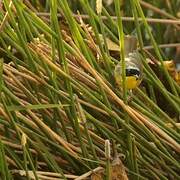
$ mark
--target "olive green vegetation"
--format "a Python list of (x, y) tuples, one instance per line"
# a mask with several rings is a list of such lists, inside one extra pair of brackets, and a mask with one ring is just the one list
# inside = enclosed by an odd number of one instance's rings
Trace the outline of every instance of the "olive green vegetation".
[[(134, 0), (121, 2), (116, 0), (109, 5), (105, 3), (102, 11), (97, 14), (94, 1), (83, 0), (75, 1), (59, 0), (44, 1), (36, 0), (28, 1), (4, 0), (4, 9), (0, 13), (0, 106), (0, 174), (3, 179), (16, 179), (24, 176), (28, 179), (58, 178), (65, 179), (83, 179), (82, 175), (95, 169), (103, 172), (106, 179), (111, 179), (113, 175), (112, 171), (116, 164), (125, 174), (124, 179), (154, 179), (179, 179), (178, 172), (180, 168), (179, 160), (180, 146), (179, 122), (180, 110), (180, 89), (177, 83), (172, 79), (164, 65), (163, 60), (174, 57), (173, 50), (167, 48), (163, 50), (159, 49), (158, 44), (161, 44), (178, 41), (178, 36), (168, 36), (168, 31), (178, 32), (180, 27), (176, 25), (153, 24), (149, 25), (146, 18), (151, 13), (153, 18), (166, 18), (177, 19), (178, 11), (177, 7), (179, 2), (175, 0), (171, 2), (149, 1), (156, 8), (164, 8), (167, 12), (164, 16), (156, 11), (144, 7), (143, 1)], [(124, 37), (128, 34), (137, 36), (143, 67), (143, 80), (140, 86), (130, 92), (126, 89), (125, 80), (125, 57)], [(145, 45), (152, 45), (151, 56), (158, 60), (160, 64), (156, 66), (164, 80), (159, 78), (147, 61), (149, 55), (145, 49)], [(122, 65), (122, 77), (123, 81), (122, 90), (117, 87), (113, 75), (114, 69), (119, 60)], [(118, 55), (113, 56), (108, 48), (107, 37), (120, 45)], [(86, 14), (90, 18), (83, 19), (74, 17), (72, 13), (77, 13), (77, 9), (82, 14)], [(134, 16), (134, 22), (124, 22), (121, 16)], [(39, 12), (50, 12), (49, 16), (40, 17), (35, 14)], [(57, 19), (57, 13), (64, 14), (61, 18)], [(111, 18), (111, 14), (117, 16), (117, 21)], [(162, 33), (167, 35), (162, 39)], [(143, 21), (138, 21), (139, 16)]]

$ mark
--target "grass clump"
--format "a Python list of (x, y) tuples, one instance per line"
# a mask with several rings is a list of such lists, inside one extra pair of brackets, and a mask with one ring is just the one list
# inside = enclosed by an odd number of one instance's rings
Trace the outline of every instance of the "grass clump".
[[(0, 63), (0, 91), (1, 95), (0, 102), (0, 168), (0, 173), (4, 179), (13, 179), (25, 177), (27, 179), (96, 179), (97, 177), (109, 179), (115, 178), (128, 179), (178, 179), (180, 145), (179, 144), (179, 97), (180, 93), (178, 82), (174, 77), (169, 74), (162, 60), (166, 52), (161, 52), (144, 15), (140, 5), (148, 5), (135, 0), (131, 2), (132, 10), (129, 14), (134, 16), (134, 22), (127, 26), (123, 21), (122, 15), (129, 11), (125, 3), (120, 7), (119, 1), (115, 1), (115, 5), (104, 6), (97, 14), (93, 7), (93, 1), (86, 1), (80, 0), (77, 6), (72, 8), (72, 4), (68, 0), (36, 1), (13, 1), (4, 0), (2, 10), (0, 14), (0, 52), (1, 56)], [(125, 72), (126, 66), (124, 61), (126, 38), (127, 34), (137, 36), (143, 67), (143, 82), (131, 93), (125, 88)], [(119, 61), (122, 62), (123, 74), (123, 89), (117, 87), (114, 78), (114, 70)], [(151, 40), (155, 53), (146, 50), (147, 38), (147, 33)], [(39, 17), (38, 11), (49, 12), (49, 16)], [(82, 19), (81, 13), (85, 13), (90, 18)], [(117, 22), (109, 15), (117, 15)], [(168, 6), (170, 12), (175, 2)], [(76, 8), (80, 10), (75, 17)], [(116, 50), (112, 50), (112, 42)], [(138, 18), (143, 18), (140, 22)]]

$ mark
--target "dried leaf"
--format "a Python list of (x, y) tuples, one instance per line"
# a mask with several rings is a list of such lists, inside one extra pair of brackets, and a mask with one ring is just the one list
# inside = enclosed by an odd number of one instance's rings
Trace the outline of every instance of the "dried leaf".
[[(111, 170), (112, 175), (111, 173), (112, 180), (128, 180), (128, 177), (126, 173), (125, 168), (119, 157), (116, 157), (112, 162), (112, 172)], [(103, 180), (105, 176), (105, 171), (104, 169), (102, 170), (102, 169), (96, 172), (91, 175), (91, 180)]]
[(174, 61), (172, 60), (168, 60), (170, 61), (164, 61), (164, 64), (171, 77), (180, 85), (180, 72), (177, 71), (175, 65)]
[(127, 174), (126, 173), (125, 168), (119, 157), (118, 157), (114, 159), (112, 163), (112, 179), (115, 180), (128, 180)]

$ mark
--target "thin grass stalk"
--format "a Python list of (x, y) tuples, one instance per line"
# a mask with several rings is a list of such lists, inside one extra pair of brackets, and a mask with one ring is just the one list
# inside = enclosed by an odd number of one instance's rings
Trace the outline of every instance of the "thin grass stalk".
[(8, 118), (9, 121), (10, 119), (10, 122), (15, 130), (17, 135), (17, 139), (18, 137), (20, 140), (21, 135), (20, 137), (20, 133), (17, 126), (15, 119), (16, 117), (12, 115), (10, 111), (9, 112), (7, 102), (9, 100), (10, 102), (8, 103), (12, 103), (12, 102), (9, 98), (8, 100), (6, 98), (4, 93), (2, 94), (1, 92), (1, 98), (2, 104), (7, 114)]
[(10, 97), (12, 101), (18, 103), (16, 104), (21, 105), (21, 99), (15, 96), (11, 91), (12, 90), (10, 90), (5, 86), (3, 86), (3, 91), (5, 95)]
[(105, 179), (108, 180), (112, 179), (112, 173), (110, 160), (111, 156), (110, 153), (111, 155), (111, 150), (109, 149), (111, 149), (109, 140), (106, 140), (105, 143), (105, 150), (106, 164), (106, 171), (105, 176), (106, 174)]
[(126, 70), (125, 57), (124, 41), (124, 35), (122, 21), (120, 12), (121, 10), (120, 8), (121, 4), (119, 0), (115, 0), (115, 8), (117, 16), (118, 30), (119, 39), (120, 51), (121, 62), (122, 70), (122, 81), (123, 95), (124, 103), (127, 104), (127, 95), (126, 80), (126, 73), (125, 68)]
[(131, 111), (135, 114), (136, 118), (140, 118), (141, 120), (141, 122), (146, 123), (144, 124), (152, 130), (156, 131), (156, 133), (162, 137), (170, 143), (173, 147), (175, 151), (179, 152), (180, 150), (180, 145), (172, 138), (162, 130), (159, 128), (153, 123), (151, 123), (145, 115), (142, 115), (140, 114), (135, 111), (133, 110), (135, 109), (131, 109)]
[[(35, 149), (39, 149), (38, 150), (37, 150), (40, 156), (42, 156), (42, 157), (50, 168), (55, 172), (58, 173), (56, 172), (61, 172), (62, 175), (61, 169), (60, 171), (59, 168), (58, 164), (54, 161), (53, 157), (51, 157), (51, 155), (45, 147), (45, 145), (43, 150), (42, 147), (38, 148), (40, 147), (37, 147), (37, 145), (35, 145)], [(39, 140), (38, 143), (40, 143)], [(39, 145), (41, 146), (43, 145)]]
[[(166, 17), (169, 19), (173, 19), (176, 20), (178, 19), (174, 16), (170, 14), (169, 13), (162, 10), (158, 8), (147, 2), (143, 1), (141, 1), (140, 4), (145, 7), (152, 10), (153, 11)], [(173, 1), (172, 2), (173, 4)]]
[(63, 106), (65, 107), (70, 105), (55, 104), (43, 104), (33, 105), (27, 104), (29, 105), (18, 106), (14, 105), (8, 106), (9, 111), (16, 111), (14, 112), (19, 111), (23, 111), (28, 109), (31, 110), (47, 109), (52, 108), (62, 108)]
[[(144, 177), (143, 175), (139, 175), (143, 173), (141, 173), (137, 174), (132, 172), (133, 171), (127, 171), (128, 173), (134, 177), (135, 177), (135, 176), (141, 180), (147, 180), (147, 177)], [(140, 164), (140, 163), (139, 162), (139, 164)]]
[(6, 157), (4, 149), (4, 146), (1, 140), (0, 141), (0, 171), (3, 179), (7, 180), (12, 179), (12, 177), (9, 170)]
[(156, 105), (157, 103), (156, 96), (155, 95), (155, 91), (152, 85), (149, 84), (148, 87), (150, 95), (150, 99), (152, 99), (152, 100)]
[[(74, 129), (80, 142), (81, 150), (82, 148), (82, 153), (84, 158), (89, 159), (89, 154), (86, 146), (83, 142), (81, 135), (80, 126), (78, 120), (77, 114), (76, 111), (75, 102), (75, 98), (73, 95), (73, 110), (75, 114), (75, 117), (72, 117), (70, 118), (74, 118), (75, 122), (74, 123), (75, 127), (74, 125)], [(88, 163), (87, 167), (89, 165)], [(72, 116), (71, 114), (70, 116)]]
[(4, 61), (1, 57), (0, 60), (0, 95), (1, 95), (3, 83), (3, 65)]
[(148, 134), (152, 140), (152, 142), (154, 142), (157, 148), (159, 148), (160, 151), (164, 153), (164, 154), (170, 158), (175, 162), (176, 162), (176, 160), (168, 151), (163, 145), (160, 140), (160, 139), (157, 135), (155, 136), (154, 134), (147, 130)]
[(21, 160), (16, 154), (14, 151), (14, 148), (12, 151), (12, 148), (8, 147), (7, 146), (9, 145), (6, 145), (5, 149), (7, 153), (8, 153), (11, 158), (12, 159), (13, 159), (19, 169), (24, 169), (23, 164)]
[[(101, 86), (100, 82), (97, 82), (98, 86), (99, 85), (101, 91), (102, 97), (103, 95), (103, 100), (105, 104), (108, 108), (112, 110), (112, 108), (107, 96), (104, 90), (103, 89), (102, 84)], [(119, 128), (117, 122), (114, 118), (110, 117), (110, 119), (111, 119), (113, 123), (117, 130)]]
[(30, 179), (28, 171), (28, 168), (27, 163), (28, 165), (27, 159), (27, 155), (25, 151), (25, 149), (23, 146), (23, 161), (26, 174), (26, 176), (27, 180), (31, 180)]
[(101, 16), (101, 12), (99, 15), (98, 13), (100, 29), (102, 34), (104, 46), (105, 53), (106, 54), (104, 55), (109, 57), (105, 59), (107, 59), (106, 62), (107, 60), (106, 64), (109, 66), (110, 72), (110, 76), (112, 76), (113, 75), (111, 71), (112, 71), (110, 65), (112, 63), (110, 57), (109, 51), (106, 39), (106, 34), (104, 26), (105, 26), (103, 22)]
[[(139, 170), (138, 161), (137, 159), (138, 159), (137, 155), (138, 157), (137, 152), (137, 148), (135, 142), (136, 140), (133, 136), (132, 138), (132, 150), (133, 154), (134, 166), (134, 172), (138, 175), (139, 174)], [(139, 180), (140, 179), (139, 176), (137, 176), (136, 175), (135, 180)]]
[[(37, 176), (35, 168), (33, 164), (33, 162), (29, 154), (28, 148), (26, 146), (27, 141), (26, 136), (23, 132), (22, 134), (22, 137), (21, 142), (23, 150), (24, 157), (25, 159), (24, 158), (24, 163), (27, 165), (28, 164), (27, 161), (28, 160), (30, 166), (31, 166), (34, 176), (36, 180), (39, 180), (38, 176)], [(28, 175), (28, 172), (27, 173)]]
[[(3, 31), (6, 24), (9, 18), (8, 13), (9, 12), (6, 12), (3, 18), (3, 13), (0, 13), (0, 17), (2, 20), (1, 21), (0, 28), (0, 32), (2, 32)], [(9, 4), (9, 7), (12, 7), (12, 0)]]
[(167, 91), (167, 93), (170, 97), (171, 98), (178, 104), (180, 103), (180, 98), (177, 97), (173, 94)]
[[(53, 9), (52, 5), (53, 1), (51, 1), (50, 15), (50, 19), (51, 25), (53, 31), (57, 33), (56, 34), (60, 32), (56, 32), (59, 30), (56, 29), (56, 25), (54, 25), (56, 22), (55, 23), (56, 19), (55, 13), (58, 13), (54, 10), (53, 12), (52, 9)], [(52, 55), (51, 53), (52, 61), (54, 62), (56, 61), (55, 56), (56, 58), (56, 40), (52, 34), (51, 39), (51, 45), (52, 43), (51, 51)], [(56, 88), (58, 88), (56, 81), (56, 73), (54, 72), (52, 72), (52, 79)], [(58, 60), (61, 61), (61, 59)]]
[(168, 171), (170, 175), (171, 173), (172, 177), (173, 175), (176, 180), (177, 178), (178, 180), (179, 176), (176, 171), (175, 171), (172, 169), (171, 168), (168, 164), (167, 166), (163, 161), (162, 164), (160, 165), (162, 165), (165, 170), (166, 168), (167, 173)]
[(180, 94), (180, 88), (178, 84), (173, 81), (176, 88), (179, 94)]
[[(101, 17), (101, 13), (98, 13), (100, 28), (102, 33), (104, 45), (105, 47), (105, 51), (109, 57), (109, 52), (107, 44), (106, 37), (105, 33), (104, 24)], [(107, 97), (106, 96), (103, 98), (107, 99), (106, 102), (106, 103), (110, 109), (112, 109), (110, 103), (108, 101)], [(118, 128), (118, 125), (115, 119), (112, 119), (113, 122), (116, 128)], [(110, 62), (107, 62), (110, 60), (107, 60), (106, 64), (109, 66), (108, 69), (112, 69), (110, 67)], [(112, 78), (112, 74), (111, 71), (113, 70), (110, 70), (110, 81)], [(102, 8), (103, 10), (103, 7)], [(106, 54), (105, 55), (106, 57)]]
[(10, 22), (6, 24), (6, 29), (5, 27), (4, 31), (0, 32), (3, 34), (4, 33), (8, 35), (13, 41), (19, 42), (18, 39), (17, 35), (16, 34), (13, 30), (12, 27), (11, 22)]
[(94, 157), (95, 160), (97, 161), (99, 159), (96, 153), (96, 150), (95, 150), (93, 142), (89, 133), (89, 131), (87, 125), (87, 121), (82, 107), (80, 103), (79, 104), (79, 100), (78, 97), (74, 97), (76, 98), (77, 108), (77, 109), (79, 113), (79, 115), (83, 124), (85, 132), (88, 142), (90, 146), (90, 148)]
[[(122, 82), (123, 96), (123, 100), (124, 104), (127, 104), (127, 93), (126, 76), (126, 72), (125, 55), (124, 38), (123, 26), (122, 22), (121, 13), (120, 15), (121, 10), (120, 8), (122, 1), (116, 0), (115, 1), (115, 9), (117, 17), (118, 31), (119, 38), (120, 52), (121, 61), (122, 73)], [(127, 137), (129, 153), (129, 159), (128, 159), (130, 166), (133, 171), (135, 170), (134, 166), (134, 162), (132, 148), (132, 140), (129, 132), (127, 132)], [(127, 124), (129, 124), (129, 117), (127, 113), (125, 111), (125, 119)]]
[(156, 178), (160, 180), (162, 179), (163, 180), (168, 180), (164, 175), (149, 163), (145, 160), (143, 159), (145, 158), (140, 158), (139, 160), (144, 164), (145, 164), (148, 169), (148, 171), (152, 172), (151, 171), (153, 172), (151, 173), (155, 176), (153, 177)]
[[(54, 47), (52, 47), (52, 60), (53, 58), (55, 62), (55, 45), (57, 45), (58, 55), (60, 64), (64, 65), (63, 66), (64, 71), (68, 74), (69, 74), (69, 68), (68, 70), (67, 62), (65, 56), (64, 47), (62, 38), (61, 31), (56, 14), (57, 14), (57, 2), (56, 0), (52, 0), (50, 4), (51, 16), (52, 24), (54, 32), (56, 32), (57, 36), (56, 40), (52, 35), (52, 40), (54, 43)], [(71, 85), (68, 79), (65, 79), (66, 86), (70, 95), (71, 103), (72, 105), (73, 94)], [(66, 130), (65, 125), (63, 119), (61, 122), (67, 139), (70, 143), (70, 138)], [(53, 72), (53, 81), (55, 84), (55, 86), (58, 90), (58, 87), (56, 83), (56, 72)], [(74, 125), (73, 126), (74, 128)]]

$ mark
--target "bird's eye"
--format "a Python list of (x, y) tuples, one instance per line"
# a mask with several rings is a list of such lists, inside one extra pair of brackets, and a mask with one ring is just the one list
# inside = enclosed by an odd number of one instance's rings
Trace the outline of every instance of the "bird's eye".
[(136, 69), (128, 68), (130, 69), (126, 69), (126, 76), (135, 76), (139, 77), (140, 75), (140, 70)]

